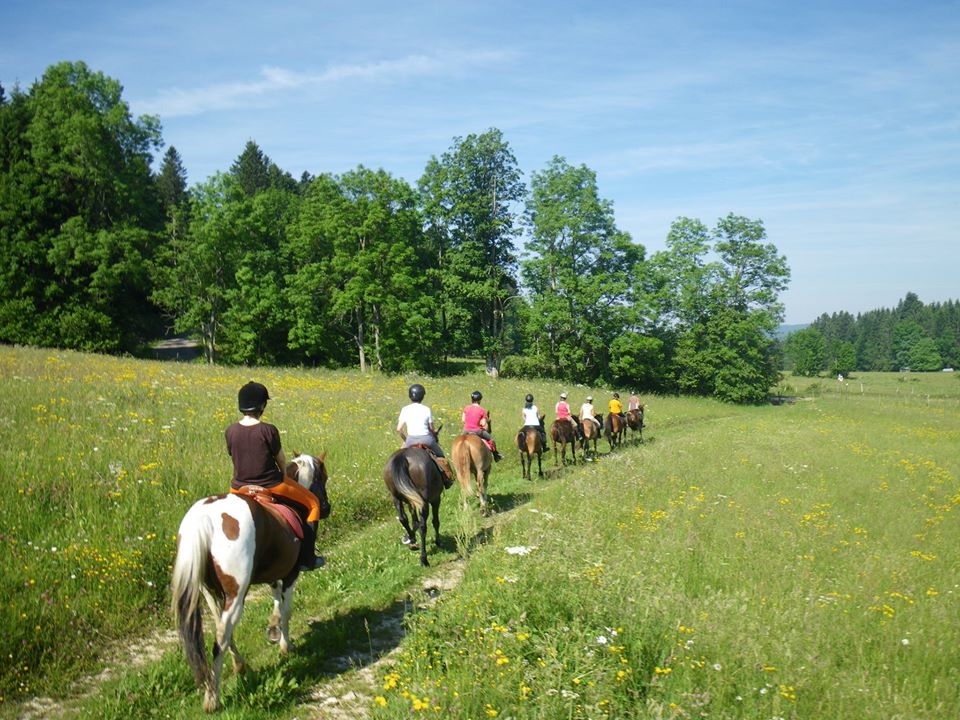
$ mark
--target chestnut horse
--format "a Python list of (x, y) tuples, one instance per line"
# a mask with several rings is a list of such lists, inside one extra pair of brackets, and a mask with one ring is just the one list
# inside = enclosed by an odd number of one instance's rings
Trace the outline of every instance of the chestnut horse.
[(536, 455), (538, 466), (538, 476), (543, 478), (542, 465), (543, 442), (538, 427), (525, 426), (516, 434), (516, 445), (519, 451), (522, 469), (522, 475), (524, 479), (531, 480), (532, 462), (533, 456)]
[(604, 422), (604, 433), (612, 452), (614, 448), (621, 445), (626, 428), (625, 423), (618, 413), (609, 413)]
[(551, 424), (550, 436), (553, 443), (554, 465), (558, 466), (558, 444), (560, 447), (560, 456), (562, 464), (566, 465), (566, 452), (568, 443), (571, 447), (572, 459), (573, 464), (576, 465), (576, 448), (577, 434), (575, 422), (569, 422), (565, 420), (557, 419)]
[(486, 493), (486, 485), (493, 462), (493, 454), (484, 440), (472, 432), (466, 432), (459, 435), (453, 440), (451, 452), (453, 464), (457, 474), (463, 498), (464, 508), (468, 506), (468, 498), (474, 494), (474, 485), (471, 480), (475, 481), (476, 494), (479, 498), (480, 510), (482, 515), (486, 515), (488, 497)]
[(590, 441), (593, 441), (593, 456), (598, 455), (597, 444), (601, 434), (601, 429), (603, 425), (603, 416), (600, 412), (595, 415), (597, 422), (595, 423), (589, 420), (584, 421), (581, 425), (583, 433), (583, 437), (581, 441), (581, 446), (585, 460)]
[[(219, 706), (219, 686), (225, 651), (230, 651), (235, 672), (244, 672), (245, 664), (234, 643), (233, 633), (242, 613), (247, 592), (252, 584), (270, 583), (274, 597), (274, 606), (267, 633), (270, 642), (279, 642), (281, 655), (290, 651), (289, 628), (293, 591), (300, 572), (298, 564), (300, 541), (278, 511), (268, 509), (251, 497), (237, 494), (213, 495), (194, 503), (181, 521), (171, 583), (172, 607), (180, 638), (197, 685), (204, 688), (203, 710), (213, 713)], [(324, 463), (324, 456), (297, 455), (286, 467), (286, 476), (313, 492), (320, 501), (320, 518), (329, 517), (330, 505), (326, 491), (327, 473)], [(201, 594), (212, 614), (216, 627), (212, 667), (208, 665), (204, 643), (200, 602)]]
[(642, 444), (643, 440), (644, 414), (644, 405), (640, 405), (638, 409), (628, 410), (626, 414), (627, 425), (631, 432), (631, 437), (635, 442), (637, 433), (639, 433), (639, 439)]
[[(394, 501), (398, 519), (406, 532), (405, 542), (413, 549), (417, 548), (415, 530), (419, 530), (420, 540), (420, 565), (429, 566), (426, 554), (426, 527), (432, 507), (433, 513), (433, 523), (435, 542), (439, 545), (439, 509), (441, 496), (445, 486), (445, 476), (434, 461), (431, 453), (426, 449), (416, 446), (400, 449), (392, 454), (384, 466), (383, 477), (387, 489)], [(409, 505), (412, 524), (408, 521), (404, 505)]]

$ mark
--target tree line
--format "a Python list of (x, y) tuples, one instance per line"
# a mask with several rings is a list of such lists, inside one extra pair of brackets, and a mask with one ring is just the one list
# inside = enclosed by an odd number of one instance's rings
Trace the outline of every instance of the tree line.
[(415, 187), (383, 170), (362, 167), (343, 173), (293, 176), (279, 167), (251, 139), (230, 168), (188, 188), (181, 156), (168, 146), (155, 173), (151, 165), (164, 146), (158, 117), (132, 117), (118, 82), (77, 61), (53, 65), (27, 90), (0, 91), (0, 247), (6, 260), (0, 275), (0, 341), (106, 352), (137, 352), (147, 340), (170, 332), (190, 334), (202, 342), (207, 361), (252, 365), (316, 364), (388, 371), (442, 371), (452, 357), (483, 356), (491, 373), (551, 377), (576, 382), (717, 396), (737, 403), (762, 401), (781, 367), (773, 334), (784, 314), (779, 295), (790, 279), (786, 260), (768, 240), (762, 221), (730, 214), (709, 227), (698, 219), (678, 218), (668, 230), (665, 249), (651, 255), (616, 224), (612, 202), (600, 196), (595, 171), (557, 156), (526, 182), (508, 142), (498, 128), (454, 139), (446, 151), (429, 159)]
[(854, 316), (847, 312), (821, 315), (812, 325), (788, 336), (784, 345), (789, 368), (797, 375), (815, 375), (824, 370), (845, 375), (855, 371), (895, 371), (899, 370), (934, 371), (947, 367), (956, 368), (960, 363), (960, 301), (925, 304), (911, 291), (892, 309), (877, 309)]

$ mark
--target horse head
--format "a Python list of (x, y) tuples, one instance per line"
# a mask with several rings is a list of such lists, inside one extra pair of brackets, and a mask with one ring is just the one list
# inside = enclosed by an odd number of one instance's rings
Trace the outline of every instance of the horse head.
[(326, 490), (328, 475), (324, 462), (326, 455), (325, 451), (320, 457), (304, 454), (297, 454), (287, 466), (286, 471), (287, 476), (314, 494), (318, 499), (320, 506), (320, 518), (325, 519), (330, 515), (331, 507)]

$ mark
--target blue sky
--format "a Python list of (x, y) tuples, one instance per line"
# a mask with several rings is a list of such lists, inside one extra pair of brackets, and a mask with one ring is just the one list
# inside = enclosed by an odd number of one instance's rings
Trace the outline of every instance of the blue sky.
[(278, 165), (293, 174), (347, 171), (359, 165), (382, 168), (415, 184), (430, 157), (448, 150), (454, 137), (501, 129), (527, 179), (557, 154), (596, 171), (601, 193), (613, 202), (618, 225), (651, 253), (662, 248), (671, 222), (678, 216), (696, 217), (711, 225), (729, 212), (763, 220), (770, 240), (787, 257), (793, 277), (784, 296), (787, 323), (807, 323), (823, 313), (891, 307), (910, 290), (926, 302), (960, 299), (960, 3), (956, 2), (516, 2), (309, 2), (291, 3), (175, 1), (154, 3), (6, 0), (0, 58), (0, 85), (27, 89), (51, 63), (78, 59), (120, 81), (133, 112), (159, 114), (165, 142), (178, 148), (193, 184), (228, 168), (250, 138)]

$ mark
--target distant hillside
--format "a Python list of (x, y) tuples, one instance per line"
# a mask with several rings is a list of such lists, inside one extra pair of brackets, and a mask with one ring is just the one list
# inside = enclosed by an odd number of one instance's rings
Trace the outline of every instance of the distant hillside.
[(775, 332), (775, 337), (782, 339), (792, 333), (803, 329), (809, 326), (809, 322), (804, 324), (783, 324), (779, 326)]

